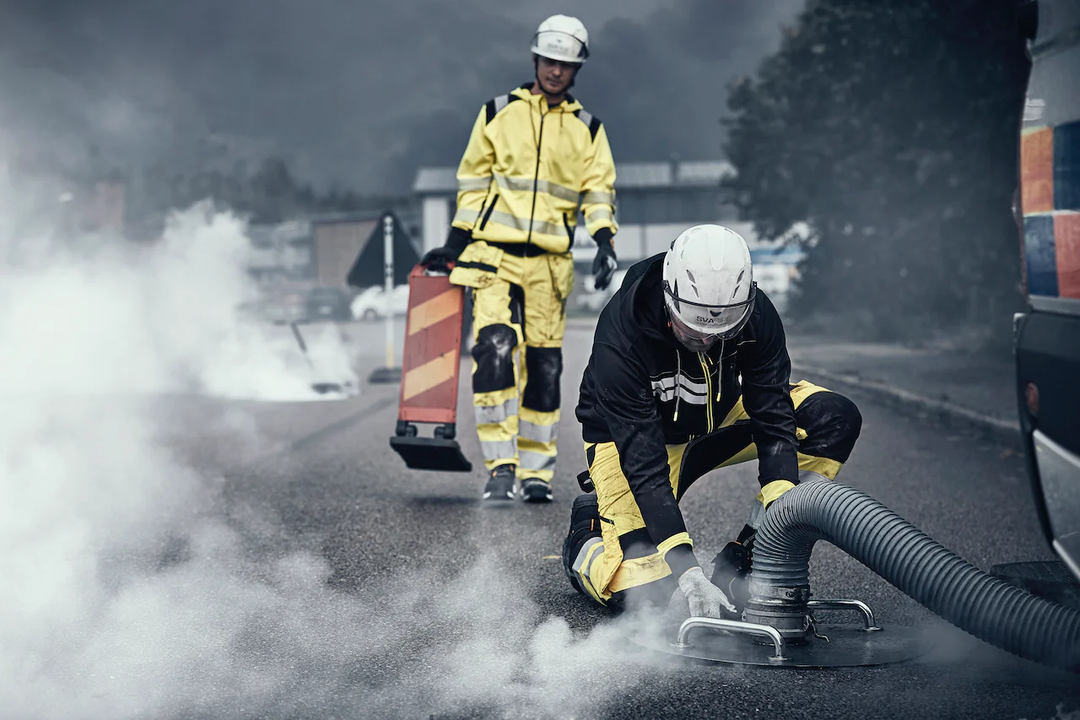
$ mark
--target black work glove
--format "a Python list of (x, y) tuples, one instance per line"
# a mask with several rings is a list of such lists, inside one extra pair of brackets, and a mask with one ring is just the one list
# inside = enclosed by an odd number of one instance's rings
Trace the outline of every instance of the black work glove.
[(428, 251), (421, 259), (419, 264), (423, 267), (427, 268), (449, 270), (449, 264), (456, 261), (465, 248), (472, 240), (471, 232), (456, 227), (452, 227), (445, 245)]
[(592, 273), (594, 277), (594, 286), (596, 290), (604, 290), (609, 285), (618, 266), (615, 252), (611, 242), (613, 235), (609, 228), (600, 228), (593, 239), (599, 246), (592, 267)]
[(749, 549), (739, 542), (729, 542), (725, 547), (713, 560), (713, 571), (710, 581), (721, 589), (740, 611), (744, 608), (749, 599), (748, 584), (748, 578), (751, 568), (751, 553)]

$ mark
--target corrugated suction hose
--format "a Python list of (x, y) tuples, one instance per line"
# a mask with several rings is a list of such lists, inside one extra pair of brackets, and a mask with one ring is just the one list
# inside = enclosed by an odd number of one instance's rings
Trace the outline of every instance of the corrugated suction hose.
[(963, 560), (874, 499), (853, 488), (812, 475), (777, 500), (765, 515), (755, 541), (746, 620), (784, 627), (785, 618), (790, 632), (798, 632), (792, 622), (803, 622), (809, 591), (809, 560), (814, 543), (823, 539), (843, 550), (937, 615), (985, 642), (1031, 660), (1080, 672), (1080, 612), (1048, 601), (999, 580)]

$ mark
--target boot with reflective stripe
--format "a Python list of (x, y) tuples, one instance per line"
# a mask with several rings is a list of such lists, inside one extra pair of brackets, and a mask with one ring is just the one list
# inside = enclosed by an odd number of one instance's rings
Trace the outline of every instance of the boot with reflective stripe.
[(521, 497), (524, 502), (539, 503), (551, 502), (553, 498), (551, 486), (550, 482), (537, 478), (526, 478), (521, 481)]
[(509, 501), (515, 499), (516, 467), (512, 464), (503, 464), (496, 467), (491, 471), (484, 490), (483, 497), (484, 501)]
[(597, 497), (593, 494), (583, 494), (575, 498), (572, 506), (569, 531), (562, 548), (562, 559), (565, 573), (575, 590), (584, 593), (573, 567), (578, 554), (589, 539), (601, 537)]

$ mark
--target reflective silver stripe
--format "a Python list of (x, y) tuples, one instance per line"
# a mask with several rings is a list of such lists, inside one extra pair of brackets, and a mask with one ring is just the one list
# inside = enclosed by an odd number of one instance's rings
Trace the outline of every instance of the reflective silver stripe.
[(580, 193), (572, 189), (547, 180), (534, 180), (534, 178), (514, 178), (498, 174), (493, 175), (496, 183), (501, 189), (520, 192), (532, 192), (535, 184), (536, 190), (576, 204), (580, 198)]
[(682, 401), (696, 405), (705, 405), (707, 401), (708, 386), (702, 381), (696, 381), (680, 374), (678, 381), (674, 375), (651, 381), (654, 396), (663, 402), (672, 401), (677, 395)]
[(523, 420), (519, 420), (519, 436), (536, 442), (545, 443), (549, 443), (553, 442), (557, 439), (558, 429), (558, 424), (544, 425), (539, 425)]
[[(528, 232), (529, 228), (529, 220), (526, 218), (521, 218), (499, 211), (493, 211), (489, 217), (489, 222), (495, 222), (499, 224), (514, 228), (522, 232)], [(538, 220), (534, 220), (532, 224), (533, 231), (546, 234), (562, 236), (565, 241), (566, 233), (565, 228), (557, 224)]]
[(538, 471), (549, 470), (553, 470), (556, 463), (556, 457), (530, 451), (521, 451), (520, 456), (519, 466), (521, 469)]
[(491, 176), (486, 177), (472, 178), (458, 178), (458, 191), (463, 192), (481, 190), (486, 190), (490, 187)]
[(458, 208), (453, 219), (453, 222), (458, 222), (475, 223), (479, 218), (479, 210), (475, 210), (464, 208)]
[(510, 95), (504, 95), (495, 98), (494, 101), (495, 112), (496, 114), (506, 107), (510, 101)]
[(580, 201), (581, 194), (573, 189), (545, 180), (539, 180), (537, 183), (537, 190), (567, 201), (576, 204)]
[(577, 117), (587, 126), (591, 126), (592, 121), (594, 117), (587, 111), (583, 109), (577, 113)]
[(686, 388), (671, 388), (658, 393), (654, 388), (654, 395), (662, 402), (667, 402), (673, 400), (677, 396), (684, 402), (694, 405), (704, 405), (708, 402), (706, 396), (702, 395), (691, 394)]
[(512, 399), (496, 406), (474, 406), (476, 422), (477, 425), (486, 424), (498, 424), (504, 422), (509, 418), (518, 415), (518, 399)]
[(496, 173), (494, 177), (497, 186), (505, 190), (518, 191), (532, 191), (533, 178), (513, 178)]
[(687, 388), (692, 392), (696, 394), (704, 395), (708, 392), (708, 387), (704, 381), (698, 381), (683, 375), (672, 375), (659, 378), (651, 381), (654, 392), (657, 390), (669, 391), (673, 389), (677, 386)]
[(583, 194), (582, 202), (585, 204), (606, 204), (613, 205), (615, 202), (615, 195), (616, 194), (598, 191), (590, 191)]
[(516, 456), (516, 443), (512, 440), (506, 441), (491, 441), (487, 442), (483, 441), (480, 443), (483, 455), (486, 460), (510, 459)]
[(610, 220), (614, 217), (610, 207), (600, 206), (592, 209), (586, 213), (586, 220), (590, 222), (600, 220)]
[[(589, 567), (584, 567), (584, 562), (589, 553), (590, 549), (595, 545), (603, 542), (601, 537), (592, 537), (587, 540), (573, 561), (571, 569), (579, 575), (588, 577), (591, 568), (592, 562), (590, 562)], [(597, 557), (603, 556), (603, 549), (593, 555), (593, 563)]]

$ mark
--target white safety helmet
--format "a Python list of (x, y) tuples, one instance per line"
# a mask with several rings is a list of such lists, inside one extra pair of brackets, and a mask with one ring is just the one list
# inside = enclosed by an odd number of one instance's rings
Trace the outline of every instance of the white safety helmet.
[(566, 63), (583, 64), (589, 55), (587, 28), (577, 18), (558, 14), (548, 18), (541, 23), (532, 39), (531, 50), (533, 54)]
[(691, 227), (679, 235), (671, 245), (664, 260), (663, 273), (664, 298), (670, 317), (682, 333), (697, 341), (732, 338), (744, 327), (752, 311), (756, 292), (749, 249), (743, 237), (729, 228), (717, 225), (705, 224)]

